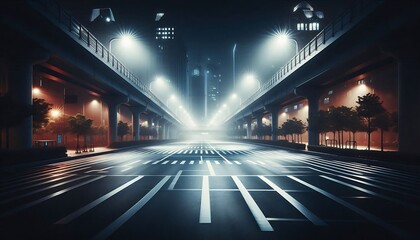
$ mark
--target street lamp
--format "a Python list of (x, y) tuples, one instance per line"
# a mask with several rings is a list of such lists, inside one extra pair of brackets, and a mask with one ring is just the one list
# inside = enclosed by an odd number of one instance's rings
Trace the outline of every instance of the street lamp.
[[(159, 76), (154, 79), (156, 80), (151, 81), (149, 84), (149, 91), (152, 92), (152, 83), (155, 82), (158, 84), (163, 84), (164, 82), (164, 78)], [(169, 80), (167, 80), (165, 81), (169, 82)]]
[(250, 84), (256, 81), (258, 85), (258, 89), (256, 90), (260, 90), (261, 88), (261, 84), (260, 80), (259, 80), (252, 74), (250, 73), (245, 76), (245, 81), (249, 84)]
[(235, 42), (233, 49), (232, 55), (233, 59), (233, 88), (235, 88), (235, 80), (236, 82), (235, 77), (235, 60), (236, 46), (237, 46)]
[(173, 93), (168, 99), (167, 97), (166, 104), (169, 108), (169, 100), (176, 100), (176, 97)]
[(282, 32), (284, 33), (278, 33), (276, 34), (277, 42), (281, 44), (282, 45), (286, 45), (289, 41), (293, 41), (295, 45), (295, 55), (297, 55), (299, 50), (298, 43), (294, 38), (291, 38), (290, 34), (286, 33)]
[(112, 43), (116, 40), (121, 40), (121, 41), (124, 45), (129, 46), (133, 44), (135, 37), (136, 36), (132, 33), (128, 32), (129, 33), (123, 33), (121, 34), (117, 37), (112, 38), (109, 40), (108, 47), (110, 54), (112, 51)]
[(242, 98), (235, 93), (233, 93), (231, 97), (233, 99), (239, 98), (239, 105), (242, 105)]

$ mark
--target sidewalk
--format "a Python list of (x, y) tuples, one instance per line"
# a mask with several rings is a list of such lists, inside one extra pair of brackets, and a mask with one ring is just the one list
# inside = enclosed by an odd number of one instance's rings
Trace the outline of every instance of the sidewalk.
[(74, 149), (67, 149), (67, 153), (68, 157), (74, 158), (75, 157), (86, 157), (92, 155), (98, 155), (103, 154), (107, 152), (117, 150), (117, 149), (110, 148), (106, 147), (95, 147), (93, 152), (87, 151), (89, 152), (86, 152), (76, 153), (76, 150)]

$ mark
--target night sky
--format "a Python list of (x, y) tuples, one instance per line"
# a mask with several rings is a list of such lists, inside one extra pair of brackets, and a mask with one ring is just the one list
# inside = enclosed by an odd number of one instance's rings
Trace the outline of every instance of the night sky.
[[(154, 36), (154, 21), (156, 12), (164, 12), (167, 19), (174, 23), (177, 29), (176, 36), (183, 39), (187, 47), (190, 67), (198, 63), (204, 64), (206, 59), (209, 58), (227, 67), (221, 71), (227, 80), (232, 78), (232, 47), (237, 42), (237, 75), (250, 70), (256, 70), (256, 62), (252, 61), (259, 46), (276, 29), (287, 29), (289, 22), (289, 17), (294, 6), (301, 2), (296, 0), (272, 1), (208, 1), (196, 0), (173, 1), (93, 0), (86, 1), (74, 0), (60, 0), (64, 7), (84, 25), (100, 40), (106, 42), (111, 38), (113, 33), (121, 29), (129, 29), (136, 32), (145, 42), (151, 42)], [(352, 1), (348, 0), (313, 0), (309, 2), (315, 10), (323, 11), (326, 19), (326, 23), (330, 22), (333, 18), (341, 13)], [(92, 8), (111, 8), (117, 21), (112, 24), (100, 25), (88, 22)], [(272, 74), (260, 69), (266, 75)], [(272, 66), (276, 68), (281, 66)]]

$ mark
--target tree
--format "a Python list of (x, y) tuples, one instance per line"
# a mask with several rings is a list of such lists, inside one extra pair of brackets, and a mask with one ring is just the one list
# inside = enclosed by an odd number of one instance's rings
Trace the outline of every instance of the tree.
[(364, 119), (366, 123), (366, 131), (368, 135), (368, 150), (370, 150), (370, 140), (371, 134), (375, 129), (372, 125), (372, 119), (386, 111), (382, 105), (382, 100), (381, 102), (379, 96), (369, 93), (361, 97), (359, 96), (358, 95), (358, 100), (355, 102), (359, 105), (355, 107), (358, 114), (358, 115)]
[(282, 125), (279, 129), (279, 134), (287, 137), (286, 138), (288, 141), (288, 135), (291, 135), (292, 139), (292, 142), (298, 142), (299, 140), (299, 136), (306, 131), (306, 126), (302, 121), (295, 118), (291, 118), (293, 119), (289, 119), (285, 122)]
[(70, 116), (66, 114), (49, 122), (48, 127), (47, 127), (51, 133), (57, 134), (62, 134), (63, 136), (69, 132), (70, 132), (69, 122), (69, 118)]
[(51, 109), (52, 104), (46, 102), (44, 99), (34, 98), (33, 101), (33, 113), (32, 111), (33, 119), (33, 127), (34, 131), (38, 130), (39, 129), (45, 128), (49, 121), (48, 114)]
[(119, 121), (117, 127), (117, 135), (119, 136), (121, 141), (123, 141), (123, 139), (124, 135), (128, 134), (130, 129), (127, 123), (125, 123), (121, 121)]
[(391, 129), (392, 126), (393, 128), (394, 123), (390, 113), (386, 112), (383, 113), (375, 117), (372, 123), (373, 126), (378, 128), (380, 129), (381, 139), (381, 151), (383, 151), (383, 139), (384, 131), (387, 131)]
[[(78, 114), (74, 116), (70, 116), (68, 120), (70, 129), (71, 132), (77, 135), (77, 140), (76, 153), (80, 153), (80, 149), (79, 138), (80, 135), (84, 135), (88, 134), (91, 129), (92, 124), (92, 120), (90, 119), (86, 119), (85, 115)], [(85, 149), (86, 147), (86, 138), (84, 143)]]
[[(321, 141), (324, 140), (326, 146), (326, 134), (331, 131), (331, 126), (329, 113), (328, 111), (320, 110), (319, 110), (315, 118), (311, 119), (308, 119), (308, 121), (312, 121), (312, 126), (314, 126), (314, 130), (320, 134), (321, 136)], [(322, 141), (321, 144), (322, 146)]]

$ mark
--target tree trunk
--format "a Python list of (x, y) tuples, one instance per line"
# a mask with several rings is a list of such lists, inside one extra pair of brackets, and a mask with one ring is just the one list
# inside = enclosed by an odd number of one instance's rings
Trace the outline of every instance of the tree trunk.
[(371, 122), (369, 117), (368, 120), (368, 150), (370, 150), (370, 139), (371, 135), (370, 137), (371, 131)]
[(384, 133), (383, 129), (381, 129), (381, 151), (384, 151), (383, 137)]
[(77, 141), (76, 145), (77, 143), (76, 148), (76, 153), (80, 153), (79, 137), (79, 134), (77, 134)]

